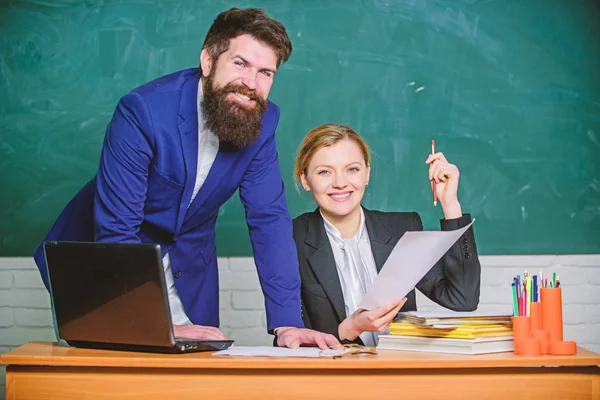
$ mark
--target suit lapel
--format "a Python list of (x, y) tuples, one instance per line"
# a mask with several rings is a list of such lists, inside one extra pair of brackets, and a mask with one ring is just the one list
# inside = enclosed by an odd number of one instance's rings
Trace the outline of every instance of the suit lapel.
[(192, 204), (188, 207), (195, 184), (198, 166), (198, 130), (198, 87), (200, 80), (199, 74), (188, 80), (184, 84), (180, 106), (180, 123), (179, 127), (186, 170), (186, 182), (182, 201), (179, 209), (176, 233), (180, 229), (183, 223), (187, 221), (198, 211), (218, 185), (230, 168), (239, 152), (229, 149), (226, 145), (220, 144), (218, 153), (206, 179), (202, 185)]
[(340, 322), (346, 318), (345, 307), (342, 290), (333, 254), (330, 243), (324, 228), (322, 217), (317, 209), (311, 216), (308, 226), (307, 235), (304, 243), (314, 250), (307, 258), (308, 264), (327, 295), (335, 310)]
[(179, 124), (178, 126), (181, 142), (186, 172), (186, 178), (182, 200), (179, 207), (175, 232), (178, 232), (184, 220), (187, 208), (192, 195), (197, 171), (198, 149), (198, 124), (197, 101), (199, 78), (199, 74), (189, 78), (184, 82), (179, 111)]
[(396, 243), (392, 239), (392, 235), (389, 231), (379, 220), (376, 214), (363, 207), (366, 226), (376, 266), (377, 272), (379, 273), (383, 265), (389, 256)]
[(239, 155), (239, 151), (229, 149), (221, 142), (217, 155), (206, 179), (188, 210), (185, 217), (184, 222), (188, 221), (201, 207), (207, 200), (219, 185)]

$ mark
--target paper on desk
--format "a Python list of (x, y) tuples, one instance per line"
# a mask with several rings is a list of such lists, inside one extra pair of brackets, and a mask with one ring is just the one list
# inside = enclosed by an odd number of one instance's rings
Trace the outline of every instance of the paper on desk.
[(343, 354), (350, 351), (346, 349), (336, 350), (331, 349), (327, 350), (322, 350), (317, 347), (302, 347), (297, 349), (293, 349), (281, 347), (257, 346), (236, 346), (228, 349), (212, 353), (216, 356), (230, 356), (281, 357), (299, 357), (308, 358), (331, 357)]
[(375, 280), (357, 307), (368, 310), (375, 309), (396, 299), (400, 299), (406, 296), (426, 274), (442, 257), (475, 221), (474, 219), (470, 224), (457, 230), (449, 231), (414, 231), (406, 232), (396, 244)]

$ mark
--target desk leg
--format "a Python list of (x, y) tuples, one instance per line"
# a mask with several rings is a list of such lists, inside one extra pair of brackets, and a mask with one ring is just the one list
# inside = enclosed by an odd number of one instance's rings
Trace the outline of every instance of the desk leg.
[(14, 391), (15, 387), (14, 380), (13, 381), (14, 374), (9, 373), (10, 371), (10, 367), (7, 367), (5, 372), (5, 399), (8, 400), (14, 400), (17, 398), (16, 395)]

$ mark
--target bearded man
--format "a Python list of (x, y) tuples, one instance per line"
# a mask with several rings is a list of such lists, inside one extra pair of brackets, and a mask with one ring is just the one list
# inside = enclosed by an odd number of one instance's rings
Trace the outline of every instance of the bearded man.
[[(301, 309), (299, 268), (276, 150), (275, 132), (279, 117), (279, 108), (267, 99), (278, 68), (292, 53), (291, 43), (283, 25), (258, 9), (231, 9), (218, 15), (207, 33), (200, 57), (200, 68), (180, 71), (160, 78), (135, 89), (120, 99), (106, 133), (97, 174), (67, 205), (44, 240), (120, 242), (125, 243), (158, 243), (161, 247), (175, 336), (197, 339), (227, 339), (219, 329), (219, 293), (215, 226), (219, 208), (238, 190), (244, 207), (256, 264), (265, 300), (268, 332), (276, 334), (279, 346), (297, 347), (304, 344), (338, 348), (340, 344), (333, 336), (303, 328)], [(48, 276), (42, 242), (34, 256), (45, 284), (49, 288)]]

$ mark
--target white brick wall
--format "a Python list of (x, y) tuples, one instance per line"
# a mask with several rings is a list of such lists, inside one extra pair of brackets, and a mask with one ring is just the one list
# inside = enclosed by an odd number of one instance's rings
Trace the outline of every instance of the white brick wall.
[[(600, 255), (545, 256), (482, 256), (482, 289), (479, 309), (488, 311), (511, 310), (511, 295), (509, 283), (512, 277), (527, 270), (531, 273), (542, 271), (546, 274), (555, 272), (562, 278), (563, 294), (564, 335), (566, 340), (576, 340), (579, 345), (600, 353)], [(51, 321), (49, 297), (44, 287), (32, 259), (28, 258), (0, 258), (0, 354), (5, 352), (25, 342), (34, 340), (51, 341), (55, 339)], [(263, 299), (252, 258), (219, 258), (221, 294), (220, 298), (221, 330), (240, 345), (271, 345), (272, 339), (267, 333)], [(439, 307), (418, 292), (417, 300), (420, 310), (433, 310)], [(0, 366), (0, 398), (4, 398), (4, 368)]]
[[(44, 287), (32, 258), (0, 258), (0, 353), (4, 353), (28, 341), (51, 341), (55, 340), (51, 316), (49, 295)], [(0, 366), (0, 398), (5, 398), (5, 366)]]

